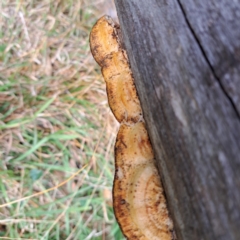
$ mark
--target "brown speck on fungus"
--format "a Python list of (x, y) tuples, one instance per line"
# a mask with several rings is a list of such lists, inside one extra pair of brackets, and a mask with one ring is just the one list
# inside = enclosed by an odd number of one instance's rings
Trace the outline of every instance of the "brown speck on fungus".
[(121, 124), (117, 137), (115, 147), (115, 174), (113, 190), (113, 203), (115, 215), (123, 233), (128, 239), (155, 240), (175, 240), (172, 221), (169, 215), (163, 188), (159, 175), (155, 166), (153, 150), (148, 135), (142, 115), (142, 111), (135, 87), (134, 81), (125, 50), (123, 49), (118, 37), (119, 29), (119, 25), (115, 24), (109, 16), (104, 16), (97, 21), (92, 30), (90, 36), (90, 45), (93, 56), (102, 69), (102, 73), (107, 86), (108, 101), (111, 109), (116, 118)]

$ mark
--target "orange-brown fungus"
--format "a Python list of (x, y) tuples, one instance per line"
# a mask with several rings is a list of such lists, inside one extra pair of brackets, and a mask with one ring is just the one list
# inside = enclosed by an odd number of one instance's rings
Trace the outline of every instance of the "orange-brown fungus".
[(94, 26), (90, 35), (90, 45), (93, 56), (101, 67), (103, 76), (106, 82), (109, 105), (116, 118), (121, 124), (117, 137), (115, 148), (115, 175), (113, 191), (113, 202), (115, 215), (124, 235), (129, 239), (152, 240), (174, 240), (173, 225), (168, 213), (165, 196), (159, 175), (155, 166), (153, 151), (144, 122), (142, 115), (142, 111), (135, 87), (131, 70), (125, 52), (122, 48), (118, 37), (119, 25), (115, 24), (111, 18), (107, 16), (102, 16)]
[(93, 56), (97, 63), (101, 66), (103, 66), (104, 59), (106, 58), (109, 53), (116, 52), (119, 50), (119, 46), (117, 38), (116, 25), (111, 18), (107, 16), (103, 16), (103, 17), (99, 19), (92, 29), (90, 36), (90, 46)]
[(136, 91), (133, 79), (129, 65), (127, 60), (119, 43), (119, 40), (117, 36), (117, 29), (118, 25), (114, 24), (110, 17), (104, 16), (99, 19), (92, 29), (90, 36), (90, 45), (93, 56), (102, 68), (102, 72), (107, 86), (107, 90), (109, 105), (112, 111), (116, 118), (120, 123), (124, 121), (131, 122), (135, 122), (139, 121), (142, 117), (142, 112), (139, 100)]
[(140, 122), (130, 126), (124, 124), (120, 127), (115, 147), (115, 165), (116, 167), (113, 193), (114, 199), (114, 207), (116, 218), (117, 218), (123, 232), (128, 239), (151, 239), (172, 240), (172, 231), (173, 227), (172, 222), (168, 215), (168, 211), (166, 207), (166, 202), (161, 183), (157, 170), (154, 164), (154, 157), (152, 149), (145, 126), (143, 122)]
[(115, 52), (109, 55), (105, 62), (107, 64), (102, 67), (102, 73), (106, 82), (107, 88), (108, 98), (109, 104), (116, 118), (120, 122), (124, 121), (131, 122), (135, 122), (139, 121), (142, 117), (142, 112), (139, 100), (137, 94), (132, 75), (127, 61), (122, 52)]

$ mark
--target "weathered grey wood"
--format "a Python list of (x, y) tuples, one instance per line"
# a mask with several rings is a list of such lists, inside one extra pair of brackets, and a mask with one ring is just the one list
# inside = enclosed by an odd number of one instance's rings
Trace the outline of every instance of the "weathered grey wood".
[(216, 0), (115, 0), (119, 19), (123, 34), (124, 43), (128, 53), (136, 84), (150, 136), (156, 155), (157, 164), (162, 177), (171, 213), (179, 240), (240, 240), (240, 234), (240, 69), (240, 1)]
[(179, 3), (182, 9), (184, 15), (192, 31), (199, 43), (215, 75), (215, 76), (220, 82), (224, 90), (240, 116), (240, 41), (240, 1), (238, 0), (231, 2), (224, 0), (213, 1), (179, 0)]

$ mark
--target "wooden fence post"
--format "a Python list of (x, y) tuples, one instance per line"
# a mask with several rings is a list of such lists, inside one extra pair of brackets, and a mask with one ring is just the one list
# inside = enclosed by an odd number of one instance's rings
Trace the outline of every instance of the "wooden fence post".
[(157, 165), (162, 177), (171, 214), (174, 222), (178, 240), (240, 240), (240, 234), (240, 5), (239, 1), (216, 0), (203, 0), (199, 1), (187, 0), (115, 0), (125, 46), (127, 50), (150, 136), (156, 156)]

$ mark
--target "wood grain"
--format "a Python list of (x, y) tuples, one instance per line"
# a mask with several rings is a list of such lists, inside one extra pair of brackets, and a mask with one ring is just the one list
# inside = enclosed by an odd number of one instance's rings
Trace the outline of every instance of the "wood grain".
[(239, 116), (240, 72), (239, 50), (240, 46), (240, 6), (239, 1), (201, 1), (153, 0), (115, 0), (124, 41), (126, 47), (147, 126), (157, 159), (158, 168), (162, 176), (168, 202), (176, 230), (178, 239), (191, 240), (195, 239), (202, 240), (240, 240), (240, 120)]

